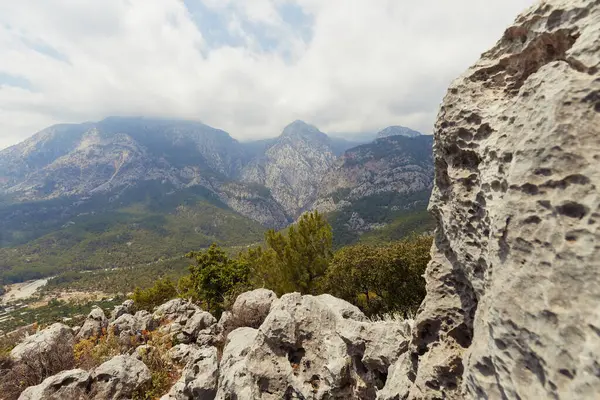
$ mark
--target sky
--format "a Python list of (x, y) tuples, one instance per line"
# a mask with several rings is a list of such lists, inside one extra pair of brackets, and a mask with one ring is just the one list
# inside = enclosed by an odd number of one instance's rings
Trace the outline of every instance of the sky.
[(520, 12), (533, 4), (533, 0), (123, 0), (0, 0), (0, 150), (20, 141), (54, 123), (94, 121), (111, 115), (180, 118), (200, 121), (230, 133), (234, 138), (245, 140), (277, 136), (286, 124), (300, 118), (328, 133), (374, 131), (390, 125), (402, 125), (431, 134), (437, 111), (448, 85), (499, 39)]

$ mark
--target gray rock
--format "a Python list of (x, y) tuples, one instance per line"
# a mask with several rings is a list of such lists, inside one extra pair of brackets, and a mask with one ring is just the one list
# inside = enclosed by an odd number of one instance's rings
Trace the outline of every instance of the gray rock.
[(143, 310), (137, 312), (134, 316), (134, 326), (137, 331), (152, 331), (158, 328), (159, 322), (155, 319), (153, 315), (147, 311)]
[(109, 323), (109, 328), (115, 335), (119, 335), (123, 332), (133, 333), (136, 329), (136, 320), (134, 316), (130, 314), (123, 314), (116, 319), (116, 320)]
[(192, 303), (182, 299), (173, 299), (157, 308), (152, 316), (155, 320), (163, 323), (160, 329), (161, 333), (169, 334), (180, 343), (195, 343), (199, 332), (217, 323), (216, 319), (209, 313), (204, 311), (200, 308)]
[[(266, 289), (258, 289), (240, 294), (236, 299), (232, 308), (233, 326), (238, 327), (246, 327), (259, 328), (269, 313), (272, 303), (277, 299), (277, 295), (273, 291)], [(227, 319), (222, 322), (225, 323)]]
[(427, 296), (416, 319), (410, 357), (406, 358), (411, 384), (396, 398), (595, 399), (600, 391), (600, 190), (600, 44), (600, 4), (592, 0), (550, 0), (540, 2), (520, 15), (495, 46), (450, 87), (442, 105), (435, 128), (435, 153), (436, 179), (430, 207), (438, 222), (431, 262), (426, 272)]
[(407, 349), (410, 333), (410, 322), (368, 322), (362, 313), (355, 307), (331, 296), (304, 296), (294, 293), (285, 295), (273, 303), (269, 314), (258, 330), (243, 328), (235, 330), (229, 334), (221, 362), (221, 372), (217, 399), (237, 398), (242, 399), (279, 399), (291, 396), (316, 399), (347, 398), (375, 399), (377, 389), (383, 387), (388, 369)]
[(188, 319), (185, 325), (182, 330), (182, 333), (188, 338), (192, 340), (196, 339), (199, 332), (218, 322), (210, 313), (203, 311), (197, 311)]
[(19, 400), (88, 400), (87, 388), (90, 381), (90, 377), (89, 373), (81, 369), (62, 371), (58, 374), (47, 378), (39, 385), (30, 387), (21, 393)]
[(221, 360), (220, 367), (220, 374), (216, 399), (221, 400), (226, 400), (231, 398), (235, 398), (239, 400), (252, 400), (258, 397), (253, 397), (256, 392), (252, 381), (252, 377), (247, 374), (248, 369), (247, 356), (249, 350), (258, 336), (258, 330), (252, 328), (244, 327), (232, 331), (228, 336)]
[(77, 341), (84, 339), (88, 339), (92, 337), (100, 337), (108, 325), (108, 321), (102, 309), (98, 307), (94, 307), (89, 314), (84, 323), (77, 333), (76, 340)]
[(134, 301), (130, 299), (129, 299), (125, 301), (120, 305), (115, 306), (111, 314), (110, 321), (110, 322), (114, 321), (122, 315), (127, 314), (132, 314), (134, 305)]
[(16, 361), (27, 358), (55, 358), (58, 356), (73, 355), (74, 337), (72, 329), (62, 323), (56, 323), (37, 333), (26, 338), (11, 351), (10, 356)]
[(178, 349), (172, 351), (172, 357), (177, 360), (186, 362), (180, 379), (171, 389), (166, 398), (173, 399), (185, 399), (212, 400), (215, 398), (219, 376), (219, 366), (217, 349), (214, 347), (208, 347), (200, 348), (194, 345), (180, 345)]
[(92, 398), (95, 400), (116, 399), (129, 399), (137, 390), (141, 390), (151, 382), (151, 373), (147, 366), (142, 362), (133, 357), (125, 355), (119, 355), (97, 367), (91, 374), (92, 384)]

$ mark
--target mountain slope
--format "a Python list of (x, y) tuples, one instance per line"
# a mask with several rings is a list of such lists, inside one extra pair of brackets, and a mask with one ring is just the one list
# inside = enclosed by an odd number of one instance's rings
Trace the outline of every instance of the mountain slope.
[(345, 242), (355, 241), (359, 234), (381, 228), (400, 216), (414, 211), (418, 212), (425, 209), (433, 185), (432, 137), (424, 135), (413, 137), (397, 135), (376, 140), (372, 143), (350, 149), (323, 178), (320, 183), (317, 198), (312, 207), (331, 214), (330, 220), (338, 234), (338, 240)]
[(400, 126), (390, 126), (378, 132), (375, 139), (379, 139), (387, 137), (396, 136), (415, 137), (423, 135), (419, 132), (406, 127)]
[(280, 204), (289, 216), (296, 218), (311, 205), (317, 191), (317, 186), (321, 178), (335, 162), (334, 150), (330, 138), (315, 127), (300, 121), (296, 121), (286, 127), (275, 143), (266, 150), (263, 156), (253, 161), (245, 167), (241, 174), (241, 181), (263, 185), (270, 190), (274, 199)]
[[(427, 226), (424, 208), (430, 193), (432, 177), (431, 137), (419, 135), (415, 137), (397, 134), (348, 149), (354, 142), (329, 137), (315, 127), (300, 121), (288, 125), (279, 137), (254, 142), (240, 143), (224, 132), (196, 122), (141, 118), (110, 117), (102, 121), (75, 125), (57, 125), (44, 130), (22, 143), (0, 152), (0, 275), (14, 279), (50, 274), (67, 269), (91, 269), (154, 261), (156, 257), (178, 255), (214, 242), (226, 245), (246, 245), (260, 241), (266, 228), (283, 229), (304, 212), (313, 209), (328, 212), (337, 244), (355, 242), (362, 234), (387, 226), (379, 236), (372, 234), (371, 238), (400, 236), (417, 226)], [(398, 133), (397, 126), (386, 130)]]

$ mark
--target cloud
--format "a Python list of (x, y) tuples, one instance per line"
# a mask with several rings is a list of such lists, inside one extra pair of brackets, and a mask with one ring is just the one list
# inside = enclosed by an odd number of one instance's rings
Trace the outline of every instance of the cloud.
[(520, 11), (531, 4), (533, 0), (419, 0), (114, 0), (48, 0), (42, 1), (0, 2), (0, 148), (13, 144), (53, 123), (97, 120), (110, 115), (144, 115), (195, 119), (228, 131), (238, 139), (276, 136), (289, 121), (302, 118), (328, 132), (348, 132), (377, 129), (392, 124), (402, 124), (426, 132), (431, 132), (438, 106), (449, 83), (495, 42)]

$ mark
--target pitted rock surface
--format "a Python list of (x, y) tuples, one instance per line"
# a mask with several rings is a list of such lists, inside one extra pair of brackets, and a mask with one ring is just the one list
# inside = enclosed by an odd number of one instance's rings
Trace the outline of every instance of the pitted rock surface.
[(409, 356), (393, 372), (404, 371), (409, 380), (396, 381), (395, 395), (386, 388), (386, 398), (584, 399), (597, 397), (600, 392), (600, 66), (600, 2), (591, 0), (549, 0), (540, 2), (519, 16), (497, 44), (461, 77), (452, 84), (444, 101), (435, 127), (435, 185), (429, 208), (437, 220), (437, 230), (427, 274), (427, 296), (417, 317)]

